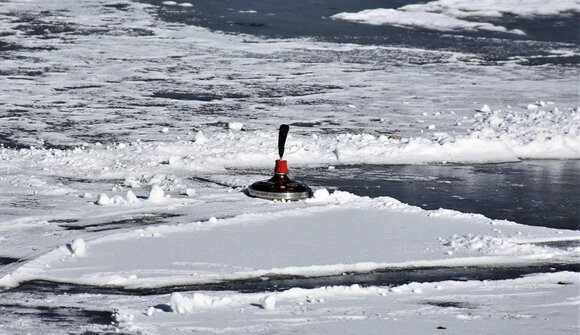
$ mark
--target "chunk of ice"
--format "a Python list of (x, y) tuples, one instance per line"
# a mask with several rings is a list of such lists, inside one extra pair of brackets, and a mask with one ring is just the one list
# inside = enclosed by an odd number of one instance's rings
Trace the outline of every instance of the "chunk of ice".
[(170, 297), (170, 303), (171, 309), (174, 313), (185, 314), (191, 312), (193, 308), (193, 305), (191, 300), (183, 296), (179, 293), (175, 292), (177, 293), (172, 293)]
[(491, 112), (491, 108), (486, 104), (484, 104), (479, 110), (479, 111), (484, 112)]
[(148, 200), (153, 201), (160, 201), (164, 199), (164, 193), (163, 189), (159, 186), (157, 185), (153, 185), (150, 191), (148, 196)]
[(261, 300), (261, 305), (263, 309), (268, 310), (272, 310), (275, 308), (276, 300), (274, 296), (267, 296), (262, 299)]
[(82, 238), (78, 238), (78, 239), (73, 240), (70, 246), (73, 254), (77, 256), (82, 257), (86, 255), (86, 246), (85, 242)]
[(229, 122), (228, 124), (228, 128), (232, 130), (241, 130), (243, 127), (243, 123), (233, 121), (235, 122)]
[(97, 205), (103, 206), (111, 204), (111, 199), (105, 193), (101, 193), (100, 195), (99, 193), (98, 199), (96, 202)]

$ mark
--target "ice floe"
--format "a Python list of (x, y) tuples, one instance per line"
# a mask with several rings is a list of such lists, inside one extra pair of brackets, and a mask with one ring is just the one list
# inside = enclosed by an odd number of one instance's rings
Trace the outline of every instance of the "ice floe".
[(472, 31), (477, 30), (484, 31), (501, 32), (519, 35), (525, 35), (524, 31), (517, 29), (511, 29), (487, 22), (480, 22), (485, 18), (495, 18), (505, 16), (511, 16), (528, 18), (533, 17), (566, 15), (580, 12), (580, 3), (576, 0), (565, 0), (553, 2), (548, 5), (542, 0), (519, 1), (477, 0), (438, 0), (419, 4), (411, 4), (395, 9), (386, 8), (368, 9), (353, 13), (346, 12), (335, 14), (331, 18), (341, 20), (351, 21), (375, 25), (390, 25), (446, 31)]
[(330, 18), (341, 20), (351, 21), (375, 25), (389, 25), (409, 27), (418, 27), (426, 29), (445, 31), (487, 31), (507, 33), (519, 35), (526, 34), (520, 30), (510, 30), (502, 26), (495, 25), (491, 23), (469, 21), (438, 13), (414, 11), (408, 11), (392, 9), (369, 9), (354, 13), (337, 13)]
[[(90, 250), (83, 258), (67, 258), (68, 252), (65, 247), (58, 249), (26, 264), (0, 281), (5, 286), (28, 280), (42, 280), (103, 286), (114, 285), (129, 288), (158, 287), (217, 282), (225, 280), (258, 278), (264, 276), (317, 276), (338, 275), (345, 272), (366, 272), (388, 268), (415, 268), (439, 266), (484, 266), (542, 264), (553, 262), (576, 262), (580, 248), (565, 250), (537, 244), (541, 241), (578, 239), (577, 232), (526, 226), (508, 222), (490, 220), (480, 215), (466, 214), (447, 210), (427, 211), (401, 203), (391, 198), (363, 198), (339, 191), (326, 196), (320, 190), (307, 208), (267, 213), (244, 214), (230, 219), (211, 219), (207, 221), (180, 225), (153, 227), (110, 235), (86, 243)], [(188, 303), (178, 304), (188, 311)]]
[[(433, 333), (448, 330), (464, 333), (486, 334), (490, 331), (539, 334), (557, 334), (575, 331), (575, 316), (578, 299), (574, 297), (579, 281), (578, 275), (572, 272), (548, 273), (517, 279), (493, 281), (447, 281), (432, 283), (411, 283), (392, 287), (328, 286), (312, 289), (293, 288), (276, 292), (249, 293), (219, 292), (173, 293), (169, 298), (165, 295), (137, 301), (117, 311), (116, 317), (121, 329), (144, 330), (154, 333), (178, 334), (180, 330), (175, 325), (192, 330), (209, 333), (238, 332), (260, 333), (274, 330), (278, 333), (289, 334), (298, 332), (304, 334), (338, 333), (349, 334), (382, 334), (386, 330), (401, 334), (416, 334)], [(276, 300), (275, 309), (264, 309), (262, 303), (268, 299)]]

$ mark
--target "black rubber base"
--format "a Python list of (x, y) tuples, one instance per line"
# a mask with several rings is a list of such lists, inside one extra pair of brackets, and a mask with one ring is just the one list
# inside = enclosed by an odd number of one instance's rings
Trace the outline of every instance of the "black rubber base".
[(272, 200), (299, 200), (309, 198), (312, 196), (312, 190), (306, 185), (291, 179), (286, 174), (277, 174), (269, 180), (260, 181), (253, 183), (248, 189), (248, 193), (250, 196)]

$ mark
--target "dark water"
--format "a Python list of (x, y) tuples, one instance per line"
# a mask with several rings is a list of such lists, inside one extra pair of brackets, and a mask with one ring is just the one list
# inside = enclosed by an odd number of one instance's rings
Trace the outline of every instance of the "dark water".
[(369, 165), (337, 166), (334, 170), (322, 169), (294, 169), (294, 177), (307, 183), (346, 191), (363, 196), (391, 196), (403, 202), (429, 209), (447, 208), (464, 212), (479, 213), (494, 219), (505, 219), (529, 225), (580, 230), (580, 160), (547, 160), (545, 161), (525, 161), (514, 163), (467, 165), (397, 165), (393, 166)]
[(384, 8), (396, 8), (410, 4), (424, 2), (415, 0), (393, 0), (389, 1), (373, 0), (301, 0), (291, 1), (269, 0), (191, 0), (192, 7), (168, 6), (162, 4), (163, 0), (141, 0), (141, 1), (159, 6), (158, 16), (164, 20), (183, 23), (231, 33), (242, 33), (277, 38), (295, 38), (306, 37), (329, 42), (404, 46), (425, 49), (445, 50), (474, 53), (484, 56), (488, 60), (502, 60), (515, 56), (537, 56), (532, 59), (524, 60), (523, 64), (536, 65), (548, 63), (566, 63), (577, 64), (580, 60), (575, 56), (571, 56), (543, 59), (541, 55), (550, 53), (546, 47), (556, 48), (559, 43), (579, 45), (580, 15), (572, 14), (566, 16), (525, 19), (509, 16), (497, 18), (468, 18), (473, 21), (488, 22), (511, 29), (520, 29), (526, 32), (525, 36), (493, 32), (441, 32), (415, 28), (406, 28), (390, 26), (375, 26), (329, 19), (332, 15), (342, 12), (356, 12), (367, 9)]
[(479, 280), (498, 280), (513, 279), (536, 273), (545, 273), (565, 271), (573, 271), (578, 272), (580, 268), (579, 264), (537, 264), (522, 266), (482, 266), (460, 267), (429, 267), (405, 269), (381, 269), (368, 273), (346, 273), (338, 275), (315, 277), (289, 276), (276, 276), (264, 277), (241, 280), (235, 280), (204, 284), (170, 286), (153, 288), (129, 289), (118, 287), (101, 287), (43, 281), (32, 281), (24, 283), (8, 292), (19, 292), (59, 294), (85, 294), (135, 295), (139, 296), (167, 294), (178, 291), (235, 291), (247, 293), (270, 291), (283, 291), (294, 287), (307, 288), (316, 288), (326, 286), (359, 284), (363, 286), (397, 286), (415, 282), (438, 282), (452, 280), (458, 281)]

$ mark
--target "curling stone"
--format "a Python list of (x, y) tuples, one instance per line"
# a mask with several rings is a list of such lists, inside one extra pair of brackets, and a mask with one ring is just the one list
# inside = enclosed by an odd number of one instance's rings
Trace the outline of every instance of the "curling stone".
[(306, 185), (297, 181), (290, 179), (288, 175), (289, 171), (287, 161), (282, 159), (284, 154), (286, 138), (290, 127), (286, 124), (280, 125), (278, 143), (279, 159), (275, 161), (274, 176), (270, 179), (253, 183), (248, 189), (248, 193), (250, 196), (272, 200), (299, 200), (309, 198), (312, 196), (312, 190)]

